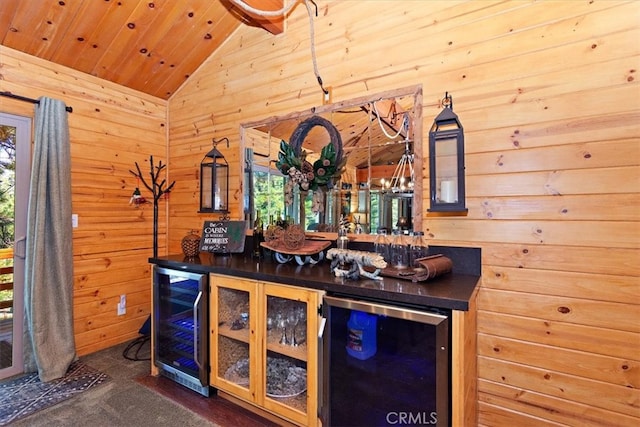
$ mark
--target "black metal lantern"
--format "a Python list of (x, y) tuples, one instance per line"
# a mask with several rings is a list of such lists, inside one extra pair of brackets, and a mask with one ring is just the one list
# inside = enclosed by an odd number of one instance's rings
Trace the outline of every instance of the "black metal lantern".
[(228, 138), (224, 138), (220, 141), (213, 140), (213, 149), (206, 154), (201, 162), (200, 169), (200, 208), (199, 212), (204, 213), (211, 212), (228, 213), (229, 166), (225, 158), (216, 147), (219, 142), (226, 140), (228, 148), (229, 142)]
[(444, 108), (434, 121), (429, 133), (429, 162), (430, 184), (430, 211), (439, 212), (466, 212), (465, 197), (464, 135), (462, 126), (457, 116), (452, 110), (453, 100), (447, 92), (442, 102)]

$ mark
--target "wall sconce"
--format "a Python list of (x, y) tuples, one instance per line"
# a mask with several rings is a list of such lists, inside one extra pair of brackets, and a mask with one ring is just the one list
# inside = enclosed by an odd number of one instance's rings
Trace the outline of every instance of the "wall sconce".
[(457, 116), (453, 111), (452, 107), (453, 103), (452, 98), (447, 92), (442, 102), (444, 108), (434, 121), (429, 133), (429, 164), (430, 186), (430, 211), (437, 212), (466, 212), (465, 197), (464, 135), (462, 126)]
[(228, 149), (229, 141), (226, 137), (219, 141), (213, 140), (213, 148), (206, 154), (201, 162), (200, 169), (200, 213), (208, 213), (213, 212), (228, 213), (229, 166), (225, 158), (216, 147), (218, 143), (226, 140)]

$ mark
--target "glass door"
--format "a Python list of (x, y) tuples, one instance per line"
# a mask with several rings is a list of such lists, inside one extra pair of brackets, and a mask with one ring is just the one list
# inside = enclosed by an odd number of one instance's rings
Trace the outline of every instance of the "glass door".
[(208, 276), (204, 273), (199, 273), (156, 267), (154, 269), (154, 362), (163, 374), (206, 396), (209, 392), (208, 335)]
[(260, 375), (257, 364), (256, 341), (255, 333), (257, 326), (257, 282), (249, 280), (215, 275), (211, 275), (211, 299), (212, 303), (210, 308), (212, 336), (211, 343), (211, 383), (218, 388), (250, 401), (255, 399), (257, 383)]
[(262, 392), (263, 406), (269, 410), (302, 425), (313, 425), (317, 423), (317, 364), (318, 346), (317, 329), (318, 292), (280, 285), (264, 283), (264, 297), (261, 304), (266, 320), (262, 330), (265, 335), (262, 364), (264, 374)]
[(0, 113), (0, 380), (23, 372), (22, 340), (23, 320), (23, 297), (24, 263), (26, 236), (26, 224), (30, 174), (31, 122), (30, 118)]
[(326, 319), (323, 352), (324, 377), (323, 392), (323, 424), (336, 426), (449, 425), (450, 414), (449, 395), (449, 312), (422, 311), (370, 302), (325, 296), (322, 309)]

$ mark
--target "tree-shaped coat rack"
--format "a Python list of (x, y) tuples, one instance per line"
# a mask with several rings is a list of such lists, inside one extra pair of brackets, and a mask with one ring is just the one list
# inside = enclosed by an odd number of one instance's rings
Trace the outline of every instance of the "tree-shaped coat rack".
[[(162, 196), (170, 192), (176, 182), (174, 180), (170, 185), (166, 186), (166, 179), (160, 180), (160, 175), (162, 171), (167, 166), (160, 161), (158, 166), (154, 166), (153, 156), (149, 156), (151, 185), (146, 181), (137, 162), (135, 161), (136, 171), (130, 170), (131, 173), (139, 179), (143, 184), (153, 195), (153, 255), (156, 259), (158, 255), (158, 203)], [(134, 194), (139, 193), (139, 189), (137, 188)]]

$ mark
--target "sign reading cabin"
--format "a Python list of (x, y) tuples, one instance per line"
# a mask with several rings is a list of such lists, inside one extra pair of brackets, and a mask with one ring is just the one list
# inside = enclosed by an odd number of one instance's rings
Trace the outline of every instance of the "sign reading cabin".
[(246, 221), (205, 221), (201, 235), (200, 248), (200, 252), (229, 253), (240, 253), (244, 251), (246, 225)]

